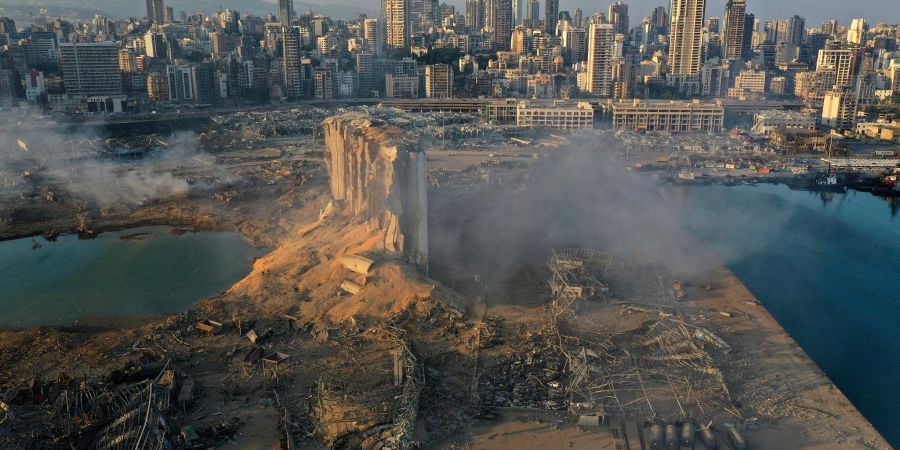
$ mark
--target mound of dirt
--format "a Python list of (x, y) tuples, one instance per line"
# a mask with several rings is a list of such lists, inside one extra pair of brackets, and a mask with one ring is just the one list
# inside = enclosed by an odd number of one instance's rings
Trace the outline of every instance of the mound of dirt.
[[(433, 298), (460, 308), (465, 307), (465, 301), (458, 295), (422, 275), (399, 255), (388, 251), (383, 247), (385, 230), (373, 230), (365, 223), (351, 222), (342, 214), (329, 214), (330, 206), (323, 209), (318, 221), (311, 224), (300, 224), (271, 252), (255, 261), (252, 272), (216, 301), (222, 306), (230, 304), (240, 309), (253, 308), (258, 312), (291, 314), (307, 320), (324, 320), (335, 323), (354, 318), (386, 319), (423, 299)], [(340, 261), (346, 255), (361, 255), (376, 261), (367, 275), (360, 275), (343, 267)], [(361, 288), (355, 293), (342, 290), (341, 286), (347, 280)]]

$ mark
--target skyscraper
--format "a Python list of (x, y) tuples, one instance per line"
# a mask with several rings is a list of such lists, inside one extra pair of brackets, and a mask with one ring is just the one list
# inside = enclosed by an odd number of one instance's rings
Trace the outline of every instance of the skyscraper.
[(819, 51), (816, 66), (816, 72), (825, 74), (829, 74), (828, 79), (834, 81), (829, 84), (843, 87), (851, 85), (857, 73), (858, 59), (858, 49), (853, 49), (846, 48), (842, 49), (824, 49)]
[(583, 25), (583, 12), (581, 8), (576, 8), (575, 11), (573, 19), (574, 25), (577, 28), (581, 28)]
[(409, 0), (383, 0), (383, 16), (386, 26), (386, 42), (388, 47), (393, 48), (404, 48), (408, 46), (409, 30), (409, 16), (410, 4)]
[(426, 82), (425, 89), (427, 98), (452, 98), (453, 94), (453, 70), (449, 65), (443, 64), (436, 64), (425, 66), (425, 74)]
[(465, 14), (464, 18), (466, 27), (472, 31), (476, 31), (481, 30), (484, 26), (484, 18), (483, 13), (484, 11), (483, 0), (466, 0), (465, 5)]
[(855, 100), (850, 89), (846, 87), (837, 87), (828, 91), (824, 98), (821, 120), (822, 125), (840, 130), (849, 130), (855, 128), (858, 104)]
[(385, 36), (384, 23), (383, 19), (374, 19), (370, 18), (363, 21), (363, 36), (366, 48), (366, 50), (375, 54), (375, 55), (379, 55), (383, 52), (383, 48), (385, 40)]
[(284, 95), (289, 99), (298, 99), (302, 97), (303, 93), (303, 79), (300, 62), (300, 55), (301, 41), (299, 31), (296, 27), (282, 27), (283, 53), (283, 79)]
[(521, 25), (523, 18), (523, 12), (525, 0), (513, 0), (512, 4), (513, 22), (514, 27)]
[(530, 28), (538, 26), (539, 20), (539, 0), (526, 0), (525, 9), (525, 17), (523, 23), (524, 26)]
[(671, 0), (670, 18), (669, 55), (668, 60), (669, 74), (677, 78), (692, 77), (699, 75), (702, 61), (702, 32), (705, 13), (705, 0)]
[(150, 22), (157, 24), (161, 24), (165, 23), (165, 8), (163, 0), (146, 0), (147, 17)]
[(545, 0), (545, 10), (544, 29), (547, 34), (551, 35), (555, 35), (559, 14), (559, 0)]
[(492, 0), (494, 8), (492, 18), (491, 28), (494, 34), (494, 40), (495, 48), (502, 51), (509, 50), (511, 41), (512, 31), (512, 0)]
[(59, 43), (59, 62), (63, 77), (66, 93), (73, 95), (97, 96), (104, 95), (117, 95), (122, 93), (122, 80), (118, 64), (118, 45), (113, 42), (102, 42), (98, 43)]
[(279, 22), (282, 27), (286, 27), (290, 26), (293, 16), (293, 0), (278, 0), (278, 16)]
[(805, 32), (805, 19), (799, 15), (795, 15), (788, 20), (786, 34), (784, 41), (787, 42), (796, 47), (800, 47), (802, 45)]
[(168, 42), (164, 33), (156, 31), (148, 31), (144, 37), (144, 51), (147, 56), (153, 58), (166, 58), (168, 54)]
[(610, 5), (608, 9), (608, 22), (613, 25), (614, 32), (618, 34), (622, 34), (627, 37), (629, 33), (629, 28), (628, 5), (621, 2), (617, 2)]
[(615, 32), (612, 24), (603, 23), (597, 15), (591, 17), (587, 38), (588, 50), (587, 75), (587, 87), (590, 93), (595, 96), (606, 97), (612, 97), (612, 63)]
[(655, 8), (652, 14), (651, 19), (654, 25), (656, 26), (659, 33), (663, 33), (667, 29), (668, 25), (668, 21), (667, 14), (665, 7), (661, 6)]
[(15, 22), (11, 19), (7, 17), (0, 17), (0, 34), (15, 33), (16, 31), (16, 27)]
[(745, 0), (729, 0), (726, 5), (723, 21), (722, 43), (723, 55), (724, 59), (744, 59), (743, 53), (746, 27), (746, 4)]
[(423, 24), (425, 21), (425, 4), (428, 2), (424, 0), (408, 0), (408, 18), (407, 22), (409, 27), (408, 32), (411, 35), (417, 35), (423, 31)]
[(482, 5), (483, 29), (490, 32), (493, 31), (494, 21), (494, 15), (496, 6), (495, 4), (496, 0), (482, 0)]
[(370, 52), (358, 52), (356, 58), (357, 73), (358, 75), (357, 80), (358, 84), (357, 91), (360, 98), (368, 98), (377, 96), (380, 87), (383, 88), (384, 83), (377, 81), (376, 72), (376, 64), (375, 55)]
[(867, 25), (866, 20), (861, 18), (856, 18), (858, 19), (853, 19), (847, 33), (847, 42), (852, 45), (856, 45), (858, 46), (862, 44), (865, 38), (865, 34), (867, 29)]
[(743, 43), (742, 55), (745, 60), (751, 59), (753, 56), (753, 39), (756, 28), (756, 19), (754, 14), (745, 14), (745, 29)]

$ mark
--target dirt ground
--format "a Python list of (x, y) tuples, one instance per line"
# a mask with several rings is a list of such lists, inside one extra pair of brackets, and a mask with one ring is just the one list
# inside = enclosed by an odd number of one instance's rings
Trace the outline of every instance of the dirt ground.
[[(478, 393), (491, 371), (515, 360), (544, 358), (543, 373), (554, 372), (552, 360), (558, 356), (543, 335), (550, 297), (544, 261), (528, 261), (511, 278), (530, 280), (511, 290), (479, 288), (468, 267), (436, 264), (442, 276), (433, 278), (377, 246), (381, 237), (366, 224), (348, 220), (340, 204), (330, 203), (322, 177), (259, 187), (225, 200), (212, 193), (160, 202), (91, 221), (94, 232), (152, 223), (241, 230), (249, 240), (270, 247), (272, 252), (256, 260), (251, 273), (224, 293), (176, 316), (111, 323), (0, 332), (0, 410), (0, 443), (23, 447), (57, 438), (77, 448), (100, 432), (115, 435), (115, 430), (86, 426), (83, 434), (61, 435), (42, 425), (87, 417), (59, 407), (59, 400), (89, 384), (103, 390), (134, 384), (126, 375), (163, 361), (174, 370), (176, 386), (196, 385), (190, 399), (167, 409), (172, 433), (183, 448), (389, 448), (402, 436), (412, 447), (443, 449), (619, 449), (637, 433), (646, 439), (652, 417), (608, 415), (600, 426), (576, 427), (577, 417), (563, 410), (486, 405)], [(732, 347), (731, 353), (707, 350), (724, 379), (732, 404), (726, 409), (703, 413), (712, 423), (721, 448), (726, 448), (725, 423), (735, 423), (754, 449), (890, 448), (872, 427), (730, 271), (720, 267), (686, 281), (686, 301), (632, 313), (621, 299), (587, 307), (571, 323), (592, 325), (594, 333), (638, 329), (648, 321), (672, 317), (716, 332)], [(29, 213), (34, 220), (0, 227), (0, 237), (77, 229), (77, 217), (62, 203), (47, 203)], [(362, 255), (376, 262), (364, 278), (339, 262), (344, 255)], [(223, 324), (211, 334), (199, 331), (197, 323), (210, 320)], [(363, 286), (357, 294), (340, 287), (347, 279)], [(547, 379), (567, 380), (569, 368), (563, 367)], [(258, 338), (255, 343), (246, 335), (251, 329)], [(404, 419), (412, 407), (413, 421)], [(396, 378), (398, 363), (404, 376)]]

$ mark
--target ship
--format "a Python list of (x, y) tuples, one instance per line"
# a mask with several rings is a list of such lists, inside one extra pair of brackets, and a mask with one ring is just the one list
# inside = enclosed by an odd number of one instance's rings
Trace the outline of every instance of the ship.
[(675, 183), (688, 184), (707, 184), (711, 182), (711, 178), (704, 174), (697, 175), (695, 172), (683, 170), (676, 175), (673, 180)]
[(843, 176), (833, 173), (828, 173), (824, 174), (818, 174), (807, 176), (798, 176), (791, 179), (788, 183), (789, 188), (796, 190), (806, 190), (818, 192), (831, 192), (842, 193), (846, 192), (847, 183)]
[(892, 173), (881, 177), (879, 184), (872, 188), (870, 192), (874, 195), (885, 197), (900, 197), (900, 174), (896, 173)]

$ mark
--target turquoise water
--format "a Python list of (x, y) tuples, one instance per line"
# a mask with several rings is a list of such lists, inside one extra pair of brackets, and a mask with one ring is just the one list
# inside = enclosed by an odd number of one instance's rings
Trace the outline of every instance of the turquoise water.
[(865, 193), (823, 194), (789, 190), (786, 186), (761, 185), (735, 187), (713, 186), (691, 187), (686, 196), (687, 220), (695, 231), (718, 252), (732, 270), (894, 447), (900, 447), (900, 292), (900, 219), (888, 201)]
[[(204, 298), (218, 294), (249, 272), (253, 257), (260, 254), (261, 250), (248, 245), (238, 233), (220, 232), (203, 232), (172, 235), (169, 227), (146, 227), (119, 232), (103, 233), (93, 240), (80, 240), (74, 235), (60, 236), (56, 242), (47, 242), (40, 238), (41, 247), (33, 250), (31, 238), (0, 242), (0, 327), (20, 327), (44, 325), (69, 325), (78, 320), (130, 315), (170, 314), (182, 311)], [(120, 240), (119, 236), (135, 233), (150, 233), (144, 240)]]

